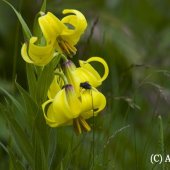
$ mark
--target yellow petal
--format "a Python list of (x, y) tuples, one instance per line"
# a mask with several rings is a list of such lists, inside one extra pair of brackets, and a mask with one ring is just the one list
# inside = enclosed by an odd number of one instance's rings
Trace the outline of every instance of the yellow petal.
[(53, 44), (49, 44), (45, 46), (35, 45), (37, 44), (35, 44), (38, 39), (36, 38), (38, 37), (32, 37), (29, 42), (29, 52), (34, 54), (38, 58), (41, 56), (45, 56), (49, 57), (47, 56), (52, 52), (54, 48)]
[(69, 86), (65, 88), (65, 91), (66, 97), (69, 107), (74, 114), (74, 118), (75, 118), (80, 114), (81, 108), (81, 102), (80, 102), (76, 93), (73, 86), (71, 85), (66, 85)]
[(101, 63), (104, 67), (104, 73), (102, 77), (101, 75), (101, 80), (99, 81), (104, 81), (107, 77), (109, 73), (109, 69), (107, 64), (105, 60), (99, 57), (92, 57), (88, 59), (87, 62), (97, 61), (97, 62)]
[(47, 13), (47, 14), (40, 17), (39, 16), (38, 22), (39, 20), (39, 24), (44, 36), (48, 43), (52, 41), (55, 41), (58, 35), (61, 34), (62, 30), (66, 28), (66, 26), (54, 15), (50, 12)]
[(73, 85), (76, 92), (78, 95), (80, 87), (79, 86), (81, 81), (80, 77), (81, 78), (80, 76), (76, 76), (74, 73), (76, 69), (76, 67), (72, 61), (70, 60), (69, 60), (64, 63), (63, 64), (63, 69), (65, 70), (63, 70), (66, 76), (69, 83), (70, 84), (72, 84)]
[(80, 37), (84, 32), (87, 26), (87, 22), (83, 14), (77, 10), (71, 9), (65, 9), (63, 12), (63, 14), (69, 14), (67, 13), (76, 14), (74, 15), (69, 15), (63, 18), (61, 21), (63, 24), (67, 24), (72, 26), (74, 28), (70, 29), (69, 26), (66, 30), (65, 28), (61, 34), (62, 38), (72, 45), (74, 46), (79, 41)]
[(59, 81), (60, 77), (59, 76), (55, 76), (53, 81), (52, 82), (48, 91), (48, 95), (49, 99), (54, 99), (54, 98), (59, 91), (60, 91), (62, 86), (63, 86), (63, 82), (61, 86), (59, 85)]
[(27, 42), (26, 44), (25, 42), (22, 46), (21, 51), (21, 55), (24, 60), (28, 63), (33, 63), (33, 62), (29, 57), (27, 52), (28, 48)]
[[(64, 115), (66, 114), (61, 114), (63, 113), (57, 111), (53, 109), (53, 104), (52, 106), (53, 100), (49, 100), (47, 101), (44, 103), (43, 103), (42, 107), (45, 119), (47, 124), (51, 127), (57, 127), (62, 125), (69, 121), (69, 119)], [(50, 104), (49, 108), (48, 106), (47, 115), (46, 112), (45, 110), (47, 105), (48, 105)]]
[(83, 90), (81, 93), (82, 110), (81, 115), (83, 118), (87, 119), (93, 116), (93, 115), (96, 116), (99, 112), (105, 108), (106, 104), (106, 100), (105, 96), (96, 89), (94, 88), (90, 89), (92, 90)]
[[(97, 72), (98, 75), (95, 74), (96, 71), (93, 69), (90, 70), (89, 68), (88, 70), (82, 67), (80, 67), (78, 68), (74, 71), (74, 75), (75, 77), (79, 77), (80, 83), (79, 81), (79, 85), (81, 82), (90, 82), (88, 83), (94, 87), (99, 87), (97, 86), (101, 85), (101, 81), (100, 80), (101, 78)], [(89, 64), (88, 64), (89, 66), (91, 65)]]
[[(75, 74), (77, 76), (81, 76), (81, 78), (82, 80), (87, 81), (94, 87), (99, 87), (97, 86), (101, 85), (102, 81), (103, 81), (107, 78), (109, 71), (107, 64), (102, 58), (98, 57), (92, 57), (90, 58), (86, 61), (79, 60), (80, 67), (76, 69)], [(104, 67), (104, 72), (103, 76), (99, 76), (101, 75), (87, 62), (91, 62), (93, 61), (100, 62)]]
[(54, 99), (53, 105), (53, 109), (57, 111), (59, 113), (60, 113), (64, 114), (67, 118), (72, 119), (78, 117), (80, 113), (81, 109), (81, 104), (76, 95), (72, 86), (70, 88), (70, 85), (66, 87), (65, 88), (58, 92)]
[(31, 37), (30, 42), (29, 40), (29, 45), (25, 44), (23, 46), (21, 50), (21, 54), (24, 60), (29, 63), (32, 63), (39, 66), (43, 66), (47, 64), (52, 60), (54, 52), (55, 48), (54, 50), (54, 46), (55, 45), (51, 44), (44, 46), (35, 45), (34, 43), (37, 41), (37, 37)]

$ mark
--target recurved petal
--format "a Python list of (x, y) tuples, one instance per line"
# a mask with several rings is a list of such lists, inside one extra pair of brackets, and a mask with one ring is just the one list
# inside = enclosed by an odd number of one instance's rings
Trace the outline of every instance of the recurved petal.
[[(79, 60), (80, 67), (76, 69), (75, 74), (79, 75), (83, 75), (81, 76), (85, 78), (84, 79), (89, 82), (92, 86), (97, 87), (100, 85), (101, 85), (102, 81), (103, 81), (107, 78), (109, 71), (107, 63), (101, 58), (99, 57), (92, 57), (90, 58), (86, 61)], [(88, 63), (93, 61), (94, 62), (98, 62), (102, 64), (104, 68), (104, 71), (103, 76), (100, 76), (100, 75), (95, 68)]]
[(94, 69), (95, 68), (90, 65), (92, 64), (90, 64), (86, 61), (79, 60), (80, 67), (78, 68), (84, 70), (85, 70), (94, 75), (94, 77), (97, 77), (95, 78), (100, 80), (101, 78), (101, 77), (98, 72)]
[(86, 90), (82, 91), (81, 95), (82, 109), (81, 116), (86, 119), (92, 117), (93, 115), (96, 116), (99, 112), (105, 108), (106, 104), (106, 100), (105, 96), (96, 89), (94, 88), (90, 89), (92, 90)]
[(28, 63), (33, 63), (33, 62), (30, 58), (27, 51), (28, 51), (28, 47), (27, 43), (24, 43), (22, 46), (21, 51), (21, 55), (24, 60)]
[(36, 37), (32, 37), (29, 42), (29, 52), (33, 53), (35, 56), (40, 56), (44, 55), (43, 56), (47, 55), (48, 56), (53, 50), (54, 52), (54, 44), (50, 43), (50, 44), (44, 46), (36, 45), (35, 43), (37, 42), (38, 38)]
[[(44, 103), (43, 103), (42, 107), (45, 119), (47, 124), (51, 127), (55, 127), (62, 126), (64, 124), (65, 124), (71, 120), (67, 117), (61, 112), (57, 110), (54, 110), (53, 105), (53, 100), (49, 100), (47, 101)], [(48, 107), (47, 112), (46, 109), (47, 105)]]
[(77, 10), (71, 9), (65, 9), (63, 12), (63, 14), (67, 14), (70, 13), (75, 15), (69, 15), (63, 18), (61, 21), (63, 24), (67, 25), (67, 29), (64, 29), (62, 33), (61, 34), (62, 38), (66, 40), (69, 43), (73, 45), (77, 44), (78, 40), (79, 42), (80, 37), (84, 32), (87, 26), (87, 22), (83, 14)]
[(101, 78), (98, 73), (96, 75), (95, 72), (97, 72), (93, 69), (89, 70), (91, 69), (82, 68), (84, 67), (81, 67), (77, 68), (74, 72), (74, 76), (78, 78), (79, 78), (80, 82), (79, 81), (79, 85), (81, 81), (82, 82), (87, 82), (85, 81), (90, 82), (88, 83), (94, 87), (99, 87), (97, 86), (101, 85), (101, 81), (100, 80)]
[(55, 41), (57, 36), (60, 34), (61, 34), (62, 30), (66, 28), (66, 26), (54, 15), (50, 12), (48, 12), (48, 13), (40, 17), (39, 16), (38, 22), (39, 20), (39, 24), (44, 36), (48, 43), (52, 41)]
[(104, 68), (104, 73), (102, 77), (101, 75), (101, 81), (104, 81), (107, 77), (109, 73), (109, 69), (107, 64), (105, 60), (100, 57), (93, 57), (89, 58), (86, 62), (89, 62), (87, 63), (92, 62), (94, 62), (92, 61), (98, 62), (102, 64)]
[(39, 66), (43, 66), (47, 64), (52, 60), (54, 52), (54, 48), (53, 44), (51, 44), (44, 46), (40, 46), (35, 44), (36, 40), (37, 42), (37, 37), (32, 37), (29, 42), (29, 45), (25, 44), (26, 45), (23, 45), (21, 52), (23, 58), (26, 62), (31, 63), (32, 63)]

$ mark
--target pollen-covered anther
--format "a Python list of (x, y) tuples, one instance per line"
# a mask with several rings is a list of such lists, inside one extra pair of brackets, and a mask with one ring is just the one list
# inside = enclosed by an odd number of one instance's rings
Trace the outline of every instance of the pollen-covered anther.
[(91, 131), (91, 127), (89, 125), (83, 117), (79, 116), (79, 121), (85, 131)]
[(57, 38), (58, 42), (58, 43), (61, 49), (66, 55), (70, 56), (75, 55), (77, 50), (74, 46), (70, 44), (66, 41), (64, 40), (60, 37)]
[(87, 132), (91, 131), (91, 127), (89, 125), (83, 117), (79, 116), (78, 118), (73, 119), (73, 123), (74, 129), (77, 134), (81, 134), (82, 132), (82, 130), (86, 132)]

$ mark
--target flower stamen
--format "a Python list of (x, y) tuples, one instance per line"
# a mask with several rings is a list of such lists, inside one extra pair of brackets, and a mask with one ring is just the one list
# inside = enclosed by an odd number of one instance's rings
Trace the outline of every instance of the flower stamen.
[(69, 43), (61, 38), (62, 37), (58, 37), (57, 40), (58, 40), (58, 44), (63, 52), (67, 55), (70, 56), (75, 55), (77, 50), (74, 46)]
[(83, 117), (80, 116), (79, 119), (80, 123), (83, 127), (85, 130), (86, 131), (91, 131), (91, 128)]
[(78, 118), (74, 118), (76, 119), (73, 119), (73, 126), (76, 133), (77, 134), (81, 134), (82, 132), (80, 124)]
[(77, 134), (81, 134), (83, 129), (85, 131), (87, 132), (91, 131), (91, 127), (89, 125), (83, 117), (79, 116), (78, 118), (73, 119), (73, 123), (74, 129), (76, 133)]

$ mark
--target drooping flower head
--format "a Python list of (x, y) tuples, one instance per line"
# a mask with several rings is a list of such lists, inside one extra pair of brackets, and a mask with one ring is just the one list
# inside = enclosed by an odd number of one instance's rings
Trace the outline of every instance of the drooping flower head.
[[(90, 85), (94, 87), (97, 87), (101, 85), (103, 81), (107, 78), (109, 71), (107, 63), (102, 58), (98, 57), (92, 57), (87, 60), (88, 61), (83, 61), (81, 60), (79, 61), (80, 67), (76, 67), (72, 61), (70, 60), (64, 62), (63, 65), (63, 69), (66, 76), (70, 84), (71, 84), (74, 86), (77, 93), (77, 94), (80, 93), (80, 83), (85, 82), (89, 82)], [(89, 63), (93, 61), (94, 62), (98, 62), (102, 64), (104, 68), (104, 72), (103, 76), (100, 76), (100, 75), (94, 67), (90, 64)]]
[[(67, 85), (57, 93), (54, 99), (51, 99), (47, 101), (42, 105), (44, 112), (44, 114), (47, 124), (52, 127), (55, 127), (63, 125), (72, 123), (72, 120), (77, 117), (79, 116), (81, 109), (81, 104), (77, 97), (73, 87), (72, 85)], [(48, 108), (47, 113), (45, 111), (45, 107), (49, 104), (50, 104)]]
[(87, 26), (87, 22), (83, 14), (80, 12), (76, 10), (70, 9), (65, 9), (62, 14), (70, 14), (60, 20), (54, 15), (50, 12), (39, 17), (39, 20), (38, 18), (40, 29), (41, 27), (43, 43), (35, 36), (32, 37), (26, 42), (22, 45), (21, 54), (23, 58), (26, 62), (31, 63), (38, 66), (43, 66), (47, 64), (51, 61), (54, 56), (54, 52), (56, 51), (64, 54), (71, 57), (71, 56), (76, 54), (77, 49), (74, 47), (78, 42), (81, 36), (84, 32)]
[(45, 120), (46, 118), (46, 123), (51, 127), (56, 127), (66, 125), (73, 125), (75, 129), (79, 134), (82, 133), (82, 130), (90, 131), (91, 129), (86, 120), (87, 119), (93, 116), (97, 116), (98, 113), (105, 108), (106, 102), (105, 96), (97, 90), (98, 89), (93, 88), (89, 91), (85, 90), (82, 90), (80, 97), (78, 97), (72, 85), (65, 85), (64, 88), (59, 91), (56, 95), (54, 99), (51, 99), (45, 102), (42, 106), (44, 114)]
[(56, 16), (49, 12), (39, 18), (39, 24), (44, 35), (46, 40), (49, 42), (55, 42), (55, 46), (56, 50), (67, 55), (67, 56), (71, 56), (75, 54), (77, 50), (76, 49), (74, 46), (77, 44), (81, 36), (84, 32), (87, 26), (87, 22), (83, 14), (77, 10), (71, 9), (65, 9), (64, 11), (63, 9), (63, 14), (71, 14), (61, 19), (63, 20), (59, 20)]

